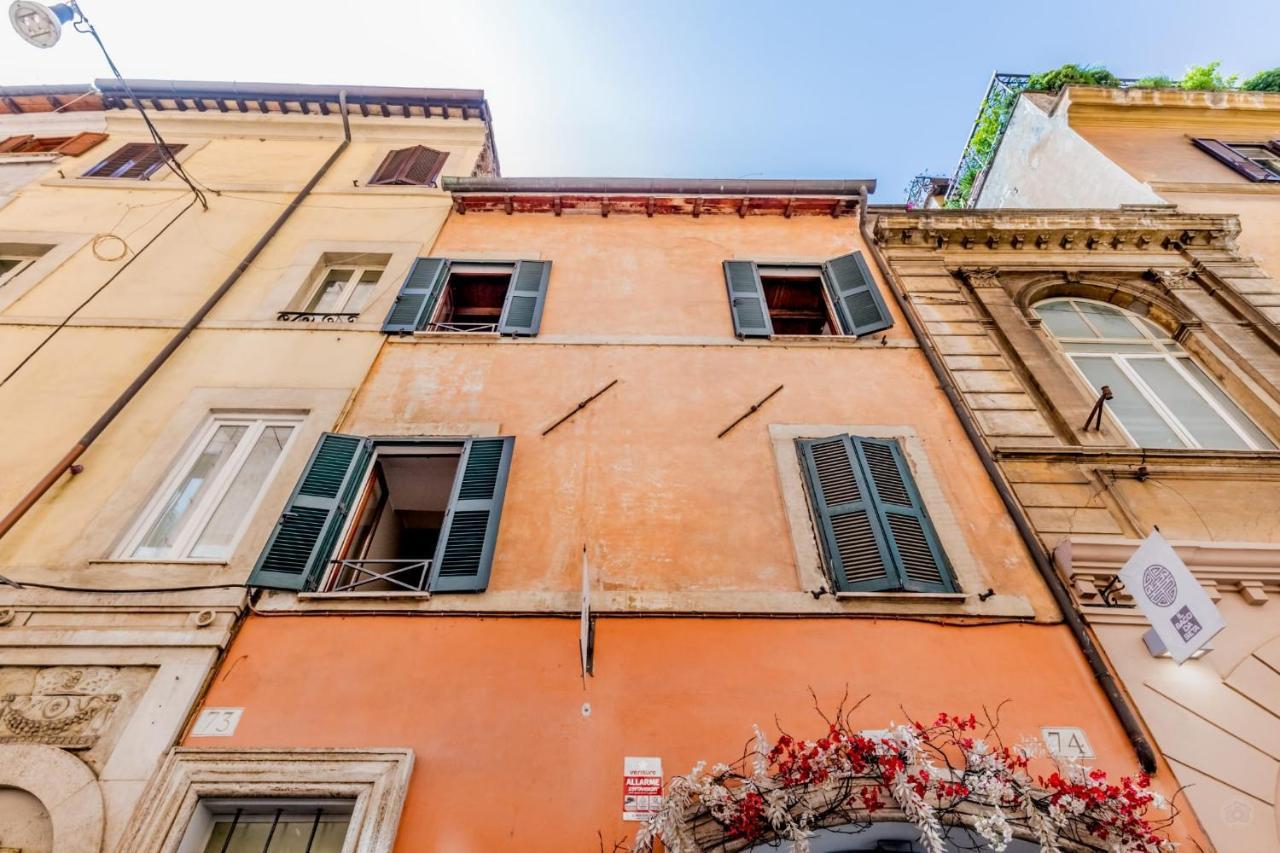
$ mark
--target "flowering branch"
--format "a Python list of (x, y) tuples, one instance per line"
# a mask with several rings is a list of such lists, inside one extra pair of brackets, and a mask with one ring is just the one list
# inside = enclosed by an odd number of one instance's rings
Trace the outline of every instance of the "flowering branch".
[(1029, 764), (1040, 751), (1029, 744), (1011, 749), (1000, 740), (997, 720), (941, 714), (931, 723), (915, 722), (876, 732), (856, 731), (843, 707), (827, 723), (827, 732), (814, 740), (801, 740), (783, 732), (771, 743), (759, 728), (741, 757), (731, 765), (695, 766), (690, 774), (673, 778), (657, 814), (638, 831), (636, 853), (648, 853), (659, 838), (671, 853), (693, 853), (710, 849), (739, 850), (762, 844), (792, 842), (795, 853), (808, 853), (813, 832), (836, 827), (847, 833), (866, 830), (875, 819), (908, 821), (916, 827), (927, 853), (945, 853), (949, 845), (968, 837), (969, 845), (1003, 852), (1015, 837), (1038, 843), (1044, 851), (1103, 850), (1131, 853), (1168, 853), (1175, 848), (1165, 833), (1176, 815), (1143, 774), (1109, 783), (1106, 772), (1051, 759), (1052, 773), (1032, 776)]

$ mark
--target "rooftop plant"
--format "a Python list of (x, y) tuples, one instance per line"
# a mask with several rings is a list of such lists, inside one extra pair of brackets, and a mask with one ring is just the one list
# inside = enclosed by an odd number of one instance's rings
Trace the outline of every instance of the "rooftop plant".
[(1214, 61), (1203, 66), (1190, 66), (1179, 84), (1180, 88), (1187, 90), (1206, 91), (1222, 91), (1236, 88), (1237, 76), (1233, 75), (1225, 77), (1219, 72), (1220, 61)]
[(1272, 92), (1280, 92), (1280, 67), (1259, 72), (1245, 81), (1240, 88), (1247, 91)]
[(1121, 81), (1108, 70), (1100, 66), (1081, 66), (1073, 64), (1066, 64), (1056, 69), (1031, 75), (1026, 84), (1027, 90), (1033, 91), (1056, 92), (1069, 85), (1082, 85), (1112, 87), (1120, 87)]

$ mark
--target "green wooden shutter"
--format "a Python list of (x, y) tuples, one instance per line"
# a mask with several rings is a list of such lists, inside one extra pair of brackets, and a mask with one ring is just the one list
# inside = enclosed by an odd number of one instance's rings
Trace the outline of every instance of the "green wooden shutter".
[(432, 592), (480, 592), (487, 588), (515, 437), (469, 439), (464, 449), (432, 564), (429, 588)]
[(550, 262), (521, 260), (516, 262), (505, 300), (498, 328), (500, 334), (531, 336), (537, 334), (549, 283)]
[(845, 334), (866, 335), (889, 328), (893, 325), (893, 319), (860, 252), (854, 252), (831, 260), (823, 265), (824, 278), (829, 289)]
[(769, 337), (774, 334), (758, 269), (755, 263), (750, 261), (723, 261), (724, 271), (735, 332), (738, 337)]
[(372, 441), (359, 436), (325, 433), (317, 444), (249, 579), (248, 586), (303, 591), (315, 589), (327, 566), (352, 501), (372, 454)]
[(836, 591), (883, 591), (898, 588), (898, 582), (884, 533), (854, 447), (848, 435), (798, 442), (812, 499), (822, 547)]
[(439, 258), (418, 258), (408, 274), (382, 327), (383, 332), (405, 334), (411, 333), (419, 329), (427, 322), (448, 272), (449, 261)]
[(955, 592), (956, 588), (950, 567), (914, 481), (901, 447), (896, 441), (856, 437), (851, 437), (852, 444), (856, 451), (892, 554), (900, 589), (919, 592)]

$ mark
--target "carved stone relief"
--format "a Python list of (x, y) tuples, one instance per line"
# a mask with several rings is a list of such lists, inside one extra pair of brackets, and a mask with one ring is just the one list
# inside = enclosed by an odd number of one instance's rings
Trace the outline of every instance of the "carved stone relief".
[(155, 670), (150, 667), (74, 666), (0, 667), (0, 744), (41, 744), (84, 753), (80, 756), (92, 766), (104, 760), (109, 748), (103, 739), (118, 731), (128, 712), (122, 705), (134, 705)]

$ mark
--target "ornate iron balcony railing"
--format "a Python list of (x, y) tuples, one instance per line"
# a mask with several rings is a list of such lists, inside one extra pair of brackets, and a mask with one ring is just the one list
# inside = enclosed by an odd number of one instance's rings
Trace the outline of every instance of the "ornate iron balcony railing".
[(429, 323), (424, 327), (423, 331), (476, 333), (489, 332), (494, 333), (498, 332), (498, 323), (480, 323), (453, 322), (449, 323)]
[(278, 311), (277, 316), (277, 321), (313, 323), (354, 323), (359, 316), (359, 312), (312, 312), (290, 311)]

